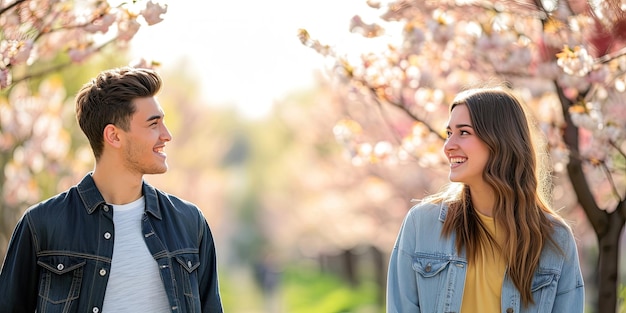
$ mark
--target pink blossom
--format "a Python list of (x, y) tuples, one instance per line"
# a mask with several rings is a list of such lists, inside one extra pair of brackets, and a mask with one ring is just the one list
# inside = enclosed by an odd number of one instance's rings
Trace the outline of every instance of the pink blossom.
[(136, 68), (156, 69), (160, 66), (160, 62), (153, 60), (148, 60), (144, 58), (140, 58), (134, 60), (129, 63), (129, 66)]
[(150, 1), (146, 3), (146, 8), (140, 12), (149, 26), (156, 24), (162, 21), (161, 14), (167, 13), (167, 5), (163, 4), (155, 3)]
[(36, 50), (39, 58), (46, 59), (50, 59), (54, 57), (60, 50), (64, 50), (69, 42), (78, 42), (81, 40), (85, 33), (81, 32), (76, 29), (72, 29), (74, 30), (70, 30), (59, 32), (53, 32), (46, 35), (40, 38), (37, 44), (37, 48)]
[(591, 83), (605, 83), (605, 82), (610, 75), (610, 70), (607, 65), (606, 65), (598, 67), (596, 70), (590, 72), (588, 76), (588, 81)]
[(25, 39), (27, 40), (14, 41), (12, 53), (10, 63), (13, 65), (21, 64), (26, 62), (30, 56), (32, 49), (33, 51), (34, 41), (31, 39)]
[(0, 90), (8, 87), (12, 82), (12, 77), (11, 73), (8, 68), (2, 68), (4, 69), (0, 69)]
[(23, 63), (27, 61), (30, 55), (34, 45), (33, 40), (29, 39), (24, 40), (3, 40), (0, 45), (0, 50), (2, 58), (3, 65), (17, 65)]
[(71, 48), (68, 53), (69, 56), (72, 61), (76, 63), (80, 63), (87, 59), (88, 57), (94, 53), (94, 51), (92, 47), (87, 47), (89, 48)]
[(623, 102), (622, 98), (616, 97), (612, 97), (609, 101), (605, 102), (603, 107), (605, 114), (609, 117), (608, 119), (613, 122), (619, 124), (623, 124), (626, 119), (626, 107)]
[(129, 20), (124, 20), (119, 22), (118, 25), (118, 39), (122, 41), (129, 41), (132, 39), (139, 29), (141, 25), (134, 19), (127, 19)]
[(586, 75), (593, 69), (594, 61), (593, 57), (588, 53), (585, 47), (581, 46), (575, 46), (572, 50), (566, 45), (562, 51), (557, 54), (557, 64), (562, 67), (564, 72), (571, 75), (582, 77)]
[(374, 23), (368, 24), (363, 21), (360, 16), (356, 15), (351, 19), (349, 30), (354, 33), (358, 33), (368, 38), (376, 37), (380, 36), (384, 33), (384, 29), (378, 25)]
[(536, 76), (541, 77), (548, 79), (556, 79), (561, 73), (562, 75), (562, 71), (555, 62), (541, 62), (536, 65), (535, 71), (536, 75)]
[(426, 22), (428, 28), (431, 32), (433, 41), (443, 44), (451, 40), (454, 36), (454, 29), (455, 23), (454, 19), (443, 10), (434, 10), (432, 18)]
[(84, 28), (86, 32), (93, 33), (98, 33), (96, 32), (107, 33), (109, 30), (110, 26), (114, 23), (116, 18), (114, 14), (109, 13), (97, 19), (92, 23)]

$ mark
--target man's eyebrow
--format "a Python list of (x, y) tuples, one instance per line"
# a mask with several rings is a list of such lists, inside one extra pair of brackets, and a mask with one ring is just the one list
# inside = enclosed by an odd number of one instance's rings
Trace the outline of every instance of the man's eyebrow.
[(161, 115), (152, 115), (154, 116), (150, 116), (147, 120), (146, 118), (146, 122), (150, 122), (150, 121), (162, 119), (165, 116)]

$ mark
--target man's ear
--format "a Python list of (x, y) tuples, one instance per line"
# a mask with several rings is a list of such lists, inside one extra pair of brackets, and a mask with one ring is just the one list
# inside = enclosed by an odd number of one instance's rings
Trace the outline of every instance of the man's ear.
[(103, 138), (105, 145), (110, 145), (114, 147), (119, 147), (120, 145), (119, 130), (114, 124), (109, 124), (105, 126), (103, 133)]

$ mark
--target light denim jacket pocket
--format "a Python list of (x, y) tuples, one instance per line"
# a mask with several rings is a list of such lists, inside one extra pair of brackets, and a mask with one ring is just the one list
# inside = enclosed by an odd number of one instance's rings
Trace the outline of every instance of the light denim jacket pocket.
[(558, 284), (558, 274), (552, 270), (540, 269), (535, 272), (532, 283), (531, 288), (533, 299), (536, 305), (541, 308), (548, 308), (553, 306)]
[(433, 278), (441, 272), (445, 270), (448, 265), (450, 264), (450, 260), (445, 260), (430, 258), (416, 257), (413, 265), (413, 269), (423, 277), (426, 278)]
[(418, 253), (413, 257), (412, 268), (414, 272), (418, 295), (417, 296), (420, 300), (420, 306), (425, 313), (434, 310), (437, 312), (458, 312), (454, 308), (461, 304), (451, 297), (456, 293), (462, 292), (465, 273), (466, 261), (456, 256), (442, 254)]
[(417, 285), (422, 287), (417, 289), (419, 299), (426, 299), (420, 304), (424, 308), (428, 308), (441, 307), (442, 304), (440, 296), (445, 295), (446, 286), (450, 284), (446, 280), (451, 276), (447, 274), (450, 264), (450, 260), (442, 259), (431, 257), (421, 257), (415, 257), (412, 266), (416, 274)]

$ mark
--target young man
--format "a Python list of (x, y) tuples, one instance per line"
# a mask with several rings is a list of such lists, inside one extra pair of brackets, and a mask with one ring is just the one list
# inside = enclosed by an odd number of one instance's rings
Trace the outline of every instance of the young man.
[(0, 276), (0, 307), (3, 312), (85, 312), (98, 313), (143, 312), (223, 312), (218, 284), (215, 246), (211, 231), (200, 210), (193, 204), (158, 190), (143, 180), (143, 175), (164, 173), (168, 169), (164, 147), (173, 138), (164, 123), (164, 113), (155, 96), (161, 88), (162, 80), (156, 72), (146, 69), (124, 67), (105, 71), (83, 86), (76, 98), (76, 111), (78, 123), (90, 142), (96, 160), (94, 170), (86, 175), (79, 184), (54, 197), (30, 207), (18, 223), (9, 244), (7, 255)]

